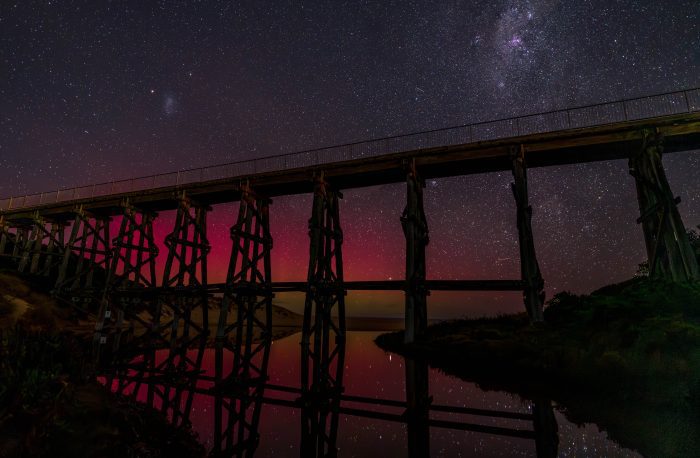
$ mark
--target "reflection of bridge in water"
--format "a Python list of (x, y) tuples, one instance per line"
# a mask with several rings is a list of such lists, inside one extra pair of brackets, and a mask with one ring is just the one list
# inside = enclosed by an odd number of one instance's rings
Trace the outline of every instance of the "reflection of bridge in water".
[[(531, 412), (521, 412), (441, 405), (432, 402), (428, 380), (428, 366), (426, 362), (406, 359), (405, 374), (406, 400), (383, 399), (345, 394), (343, 386), (343, 365), (323, 364), (328, 373), (315, 375), (317, 382), (308, 384), (307, 373), (302, 372), (300, 386), (275, 385), (268, 382), (268, 368), (271, 339), (245, 344), (237, 354), (220, 347), (215, 348), (215, 368), (212, 374), (203, 364), (205, 347), (186, 350), (156, 350), (156, 346), (137, 348), (126, 345), (104, 362), (102, 374), (113, 391), (147, 404), (167, 415), (174, 426), (188, 426), (195, 396), (213, 398), (214, 411), (212, 456), (254, 456), (262, 437), (259, 432), (262, 406), (269, 405), (299, 410), (301, 423), (300, 457), (323, 457), (336, 456), (340, 419), (342, 415), (406, 424), (408, 457), (430, 457), (430, 428), (442, 428), (523, 439), (534, 440), (537, 457), (556, 457), (558, 447), (558, 431), (550, 400), (533, 402)], [(471, 420), (461, 421), (436, 418), (430, 413), (453, 414)], [(341, 339), (333, 351), (340, 362), (344, 359), (345, 344)], [(507, 426), (480, 423), (473, 418), (515, 425)], [(176, 360), (195, 362), (187, 367), (167, 363)], [(229, 364), (221, 365), (225, 359)]]
[[(264, 379), (265, 344), (271, 334), (273, 294), (278, 291), (303, 291), (306, 295), (303, 318), (300, 397), (305, 410), (303, 435), (317, 438), (303, 443), (320, 455), (331, 454), (337, 418), (327, 412), (339, 412), (345, 335), (345, 296), (348, 289), (397, 290), (405, 292), (405, 339), (412, 342), (427, 326), (427, 297), (430, 290), (522, 290), (526, 310), (533, 321), (541, 320), (545, 286), (536, 259), (527, 188), (527, 167), (533, 167), (627, 158), (636, 186), (651, 275), (677, 280), (698, 279), (700, 273), (661, 162), (662, 153), (700, 149), (700, 88), (636, 99), (495, 121), (161, 175), (93, 185), (0, 200), (0, 255), (14, 260), (19, 270), (55, 278), (54, 295), (93, 316), (96, 323), (96, 345), (107, 355), (128, 345), (151, 349), (141, 357), (139, 370), (156, 380), (196, 373), (201, 365), (201, 352), (190, 358), (186, 350), (205, 344), (213, 335), (216, 349), (215, 391), (229, 386), (247, 389), (243, 402), (253, 402), (253, 381)], [(511, 169), (519, 237), (521, 277), (517, 279), (444, 281), (426, 279), (427, 221), (423, 205), (424, 179)], [(406, 240), (406, 269), (403, 281), (370, 281), (348, 282), (344, 281), (339, 201), (342, 189), (400, 182), (406, 183), (406, 203), (400, 217)], [(313, 192), (309, 231), (309, 265), (305, 282), (276, 283), (272, 280), (270, 219), (271, 197)], [(241, 202), (230, 232), (232, 245), (226, 282), (215, 286), (207, 282), (207, 259), (209, 252), (207, 217), (212, 205), (236, 201)], [(416, 425), (437, 424), (426, 416), (427, 397), (420, 378), (409, 375), (407, 411), (414, 413), (402, 417)], [(175, 225), (162, 243), (154, 237), (153, 226), (158, 211), (176, 210)], [(237, 417), (238, 402), (220, 398), (216, 420), (219, 427)], [(171, 397), (184, 395), (177, 385), (162, 384), (164, 392), (151, 387), (150, 398), (160, 395), (167, 405), (181, 405)], [(234, 447), (233, 432), (226, 430), (215, 443), (215, 450)], [(161, 248), (168, 250), (162, 279), (156, 275), (156, 257)], [(169, 349), (164, 361), (156, 358), (156, 347)], [(115, 237), (110, 237), (110, 224), (116, 217), (119, 227)], [(216, 314), (216, 333), (210, 332), (210, 311)], [(253, 425), (238, 422), (238, 434), (244, 434)], [(212, 298), (216, 292), (223, 297), (218, 304)]]

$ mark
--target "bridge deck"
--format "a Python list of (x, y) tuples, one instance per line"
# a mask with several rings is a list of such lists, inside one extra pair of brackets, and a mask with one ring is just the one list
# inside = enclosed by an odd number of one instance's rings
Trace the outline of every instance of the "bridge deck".
[(664, 136), (666, 153), (700, 149), (700, 89), (611, 103), (414, 134), (223, 165), (87, 186), (0, 200), (0, 214), (10, 221), (28, 218), (38, 209), (47, 218), (69, 218), (72, 210), (78, 205), (98, 214), (117, 214), (122, 200), (127, 198), (141, 207), (155, 211), (175, 209), (174, 193), (185, 190), (189, 196), (203, 203), (214, 204), (239, 200), (238, 185), (247, 179), (260, 194), (271, 197), (311, 192), (313, 188), (312, 176), (322, 172), (340, 190), (405, 181), (404, 163), (414, 159), (424, 178), (446, 177), (511, 169), (511, 150), (522, 145), (526, 148), (528, 168), (626, 158), (640, 147), (643, 129), (655, 128)]

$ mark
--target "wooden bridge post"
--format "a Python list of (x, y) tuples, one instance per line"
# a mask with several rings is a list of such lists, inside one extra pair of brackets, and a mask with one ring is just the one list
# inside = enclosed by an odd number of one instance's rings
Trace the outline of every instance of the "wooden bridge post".
[(526, 310), (532, 322), (538, 322), (543, 320), (543, 308), (545, 295), (544, 290), (544, 283), (537, 260), (535, 252), (534, 240), (531, 226), (532, 208), (529, 204), (525, 156), (525, 148), (523, 144), (518, 148), (514, 148), (511, 153), (514, 182), (511, 186), (516, 202), (517, 212), (517, 225), (519, 236), (519, 241), (521, 272), (521, 277), (524, 284), (524, 299)]
[[(59, 271), (54, 289), (58, 292), (60, 292), (64, 289), (65, 283), (71, 263), (71, 258), (73, 253), (73, 249), (79, 233), (82, 221), (82, 208), (77, 210), (73, 221), (68, 241), (65, 247), (61, 265)], [(77, 260), (78, 264), (84, 257), (84, 244), (82, 244), (77, 254)]]
[(61, 262), (60, 256), (65, 246), (65, 232), (66, 224), (61, 221), (52, 221), (51, 223), (50, 231), (45, 235), (48, 235), (48, 240), (46, 250), (46, 255), (42, 266), (39, 270), (45, 277), (50, 277), (55, 270), (55, 268), (60, 266)]
[[(211, 249), (207, 236), (207, 214), (211, 209), (190, 199), (183, 193), (177, 197), (178, 206), (173, 229), (165, 238), (165, 245), (168, 251), (163, 274), (162, 286), (163, 292), (157, 295), (154, 302), (154, 309), (150, 326), (151, 340), (161, 340), (168, 349), (168, 356), (156, 364), (154, 353), (148, 363), (151, 371), (179, 371), (188, 375), (200, 367), (209, 335), (208, 311), (209, 307), (209, 294), (207, 288), (207, 256)], [(180, 407), (182, 391), (165, 386), (159, 394), (162, 402), (162, 412), (172, 408), (174, 412)], [(169, 323), (162, 323), (162, 311), (165, 308), (169, 310)], [(188, 350), (196, 346), (200, 349), (192, 359)], [(191, 314), (201, 311), (201, 320), (193, 319)], [(169, 328), (167, 339), (162, 333), (162, 327)], [(148, 391), (148, 397), (152, 399), (155, 393)]]
[(405, 358), (405, 366), (407, 411), (406, 412), (407, 422), (408, 456), (412, 458), (426, 458), (430, 456), (429, 410), (432, 399), (429, 394), (429, 371), (427, 362), (423, 360), (415, 360), (411, 358)]
[(700, 280), (700, 270), (697, 259), (689, 242), (684, 225), (677, 208), (680, 198), (674, 198), (664, 171), (662, 162), (663, 144), (663, 137), (656, 130), (644, 130), (641, 148), (629, 158), (629, 173), (635, 178), (640, 214), (637, 222), (642, 224), (648, 257), (650, 277), (663, 278), (674, 281)]
[[(160, 326), (160, 315), (163, 299), (167, 300), (174, 313), (171, 330), (171, 339), (176, 341), (179, 331), (179, 320), (183, 320), (183, 339), (188, 340), (191, 328), (196, 331), (195, 340), (198, 336), (206, 338), (209, 333), (208, 315), (207, 268), (207, 257), (211, 249), (207, 236), (207, 214), (212, 208), (192, 201), (183, 193), (178, 199), (178, 206), (173, 231), (165, 237), (165, 245), (168, 250), (163, 276), (162, 286), (164, 289), (177, 288), (181, 289), (188, 288), (188, 292), (182, 291), (175, 298), (161, 298), (158, 302), (158, 306), (153, 325), (156, 332)], [(197, 323), (190, 318), (194, 309), (201, 309), (202, 321)]]
[(426, 247), (429, 242), (427, 221), (424, 210), (423, 201), (423, 190), (425, 183), (417, 174), (414, 160), (407, 168), (407, 202), (401, 218), (401, 222), (406, 241), (406, 265), (405, 322), (404, 343), (411, 343), (424, 334), (427, 327), (427, 290), (425, 286), (426, 274)]
[(101, 281), (100, 287), (104, 288), (111, 262), (111, 241), (109, 235), (110, 218), (93, 215), (79, 207), (74, 209), (72, 225), (67, 242), (63, 245), (57, 278), (54, 287), (54, 295), (73, 302), (80, 298), (74, 294), (83, 295), (82, 299), (87, 302), (85, 310), (94, 310), (94, 303), (99, 301), (98, 290), (92, 291), (93, 287), (94, 277), (96, 273)]
[(18, 268), (18, 272), (25, 272), (29, 268), (30, 273), (35, 273), (31, 270), (38, 265), (38, 259), (36, 265), (34, 265), (35, 253), (40, 253), (43, 240), (44, 224), (45, 224), (42, 218), (37, 214), (35, 214), (29, 231), (29, 235), (21, 249), (21, 256)]
[(9, 236), (8, 231), (8, 223), (1, 214), (0, 217), (0, 257), (6, 255), (7, 245), (8, 240)]
[[(201, 365), (206, 347), (201, 345), (195, 349), (181, 348), (182, 358), (188, 358), (195, 363), (188, 371), (180, 367), (166, 365), (155, 368), (150, 362), (154, 360), (158, 345), (152, 340), (136, 347), (116, 348), (112, 358), (98, 361), (98, 365), (102, 370), (99, 375), (104, 374), (106, 379), (105, 386), (113, 392), (125, 397), (129, 397), (135, 402), (144, 402), (138, 397), (144, 384), (147, 391), (146, 404), (153, 409), (161, 411), (170, 423), (176, 427), (184, 427), (190, 423), (190, 415), (192, 411), (193, 400), (197, 390), (197, 383), (202, 374)], [(194, 357), (185, 354), (197, 352)]]
[(12, 257), (16, 260), (22, 261), (20, 259), (23, 255), (26, 245), (29, 241), (29, 233), (30, 229), (25, 224), (21, 224), (16, 226), (16, 230), (14, 240), (14, 244), (12, 252)]
[(558, 432), (558, 424), (554, 412), (551, 400), (545, 399), (535, 399), (532, 406), (533, 424), (535, 435), (536, 450), (537, 458), (556, 458), (558, 454), (559, 439)]
[[(249, 450), (250, 456), (257, 446), (258, 436), (258, 426), (261, 404), (255, 400), (262, 399), (267, 372), (272, 333), (272, 305), (271, 260), (272, 240), (269, 224), (269, 199), (256, 195), (246, 182), (240, 186), (241, 198), (236, 222), (231, 228), (232, 248), (226, 282), (226, 288), (220, 309), (215, 345), (215, 391), (230, 389), (243, 395), (237, 403), (235, 399), (225, 399), (225, 393), (215, 397), (214, 416), (214, 436), (213, 453), (219, 456), (239, 450)], [(228, 374), (224, 374), (224, 358), (226, 349), (232, 354), (232, 367)], [(233, 320), (229, 320), (230, 311), (235, 313)], [(224, 412), (229, 419), (224, 425)], [(263, 317), (257, 313), (262, 310)]]
[[(27, 240), (20, 246), (21, 250), (21, 256), (18, 269), (21, 272), (27, 271), (32, 274), (37, 274), (48, 276), (56, 265), (54, 261), (54, 251), (63, 249), (64, 245), (64, 231), (65, 225), (59, 221), (50, 221), (46, 220), (36, 211), (32, 219), (30, 234)], [(43, 245), (46, 240), (46, 246)]]
[[(215, 415), (214, 446), (214, 456), (222, 456), (253, 457), (259, 444), (260, 438), (259, 427), (264, 395), (265, 385), (268, 379), (268, 362), (272, 338), (267, 338), (262, 340), (257, 352), (263, 356), (259, 365), (249, 358), (245, 364), (234, 367), (231, 374), (223, 379), (217, 378), (212, 393), (214, 397)], [(225, 410), (229, 419), (224, 423), (221, 416)]]
[[(156, 270), (155, 263), (158, 251), (153, 232), (153, 221), (158, 215), (154, 212), (138, 209), (126, 201), (122, 205), (123, 213), (118, 235), (113, 239), (111, 260), (96, 325), (96, 338), (102, 343), (104, 335), (102, 333), (107, 326), (113, 326), (115, 332), (114, 347), (118, 349), (124, 320), (128, 318), (130, 322), (130, 331), (134, 330), (136, 322), (140, 323), (149, 334), (152, 326), (155, 306), (151, 303), (153, 298), (142, 293), (157, 287)], [(142, 310), (135, 310), (133, 306), (136, 302)], [(152, 318), (145, 317), (142, 312), (150, 314)]]
[(343, 237), (339, 215), (339, 200), (342, 196), (340, 192), (332, 190), (321, 174), (315, 181), (312, 215), (309, 221), (310, 253), (302, 335), (301, 380), (302, 398), (305, 408), (302, 418), (302, 456), (335, 456), (337, 452), (336, 442), (337, 434), (338, 410), (342, 388), (345, 348), (345, 290), (343, 280), (342, 245)]

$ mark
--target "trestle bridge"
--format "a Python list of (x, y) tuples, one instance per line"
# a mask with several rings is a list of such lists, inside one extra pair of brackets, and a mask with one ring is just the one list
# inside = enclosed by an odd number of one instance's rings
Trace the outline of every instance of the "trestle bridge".
[[(122, 347), (124, 335), (129, 342), (156, 342), (171, 353), (164, 361), (146, 357), (151, 372), (170, 366), (191, 372), (198, 365), (183, 350), (213, 337), (217, 351), (217, 378), (245, 384), (250, 377), (234, 373), (223, 376), (224, 358), (233, 358), (243, 368), (261, 355), (254, 342), (271, 335), (273, 295), (279, 291), (303, 291), (306, 295), (302, 330), (301, 393), (306, 400), (340, 389), (338, 372), (343, 370), (341, 347), (345, 337), (345, 295), (349, 289), (396, 290), (405, 292), (405, 340), (412, 343), (427, 327), (427, 297), (430, 290), (522, 290), (525, 308), (532, 321), (543, 320), (544, 284), (535, 253), (527, 188), (527, 168), (626, 158), (636, 184), (642, 230), (645, 239), (651, 275), (679, 281), (700, 279), (700, 271), (662, 165), (662, 154), (700, 149), (700, 88), (639, 98), (412, 134), (190, 170), (58, 190), (0, 200), (0, 255), (13, 261), (18, 270), (55, 278), (54, 295), (95, 315), (96, 345), (109, 353)], [(423, 205), (424, 179), (512, 170), (520, 253), (521, 276), (513, 279), (443, 281), (426, 279), (426, 252), (428, 227)], [(338, 203), (344, 189), (391, 183), (406, 183), (406, 201), (402, 212), (397, 208), (406, 239), (406, 269), (403, 281), (344, 281), (341, 217)], [(309, 262), (306, 282), (274, 282), (270, 259), (273, 235), (269, 226), (272, 197), (313, 192), (309, 223)], [(208, 239), (207, 215), (213, 204), (239, 201), (238, 215), (232, 215), (230, 260), (225, 284), (209, 284), (207, 275)], [(176, 210), (174, 226), (163, 242), (154, 238), (153, 223), (160, 211)], [(156, 257), (160, 249), (168, 250), (162, 278), (156, 275)], [(110, 235), (110, 222), (117, 219), (118, 234)], [(223, 299), (213, 305), (217, 292)]]

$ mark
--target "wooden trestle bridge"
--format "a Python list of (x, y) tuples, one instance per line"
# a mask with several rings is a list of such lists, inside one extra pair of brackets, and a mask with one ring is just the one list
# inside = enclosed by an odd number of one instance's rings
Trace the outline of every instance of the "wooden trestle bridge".
[[(690, 246), (661, 161), (662, 153), (700, 149), (700, 88), (640, 98), (500, 120), (171, 173), (58, 190), (0, 200), (0, 255), (14, 260), (18, 270), (55, 278), (54, 294), (96, 316), (96, 345), (117, 350), (126, 331), (130, 342), (147, 341), (171, 350), (164, 362), (148, 357), (142, 365), (155, 373), (165, 367), (180, 367), (185, 373), (198, 365), (184, 351), (213, 336), (217, 347), (216, 377), (244, 383), (254, 359), (261, 356), (256, 343), (271, 335), (273, 293), (280, 291), (301, 291), (306, 293), (302, 334), (302, 392), (307, 400), (318, 398), (321, 393), (338, 391), (343, 354), (338, 350), (345, 337), (345, 293), (352, 289), (405, 291), (405, 340), (411, 343), (427, 327), (427, 297), (429, 290), (522, 290), (526, 310), (533, 322), (541, 320), (545, 286), (538, 265), (531, 226), (532, 210), (528, 201), (526, 168), (626, 158), (637, 187), (640, 215), (652, 275), (680, 281), (700, 278), (697, 262)], [(426, 279), (425, 250), (429, 240), (423, 201), (424, 179), (505, 170), (512, 170), (520, 253), (521, 277), (516, 279), (443, 281)], [(343, 189), (406, 182), (406, 202), (400, 217), (406, 240), (406, 273), (403, 281), (344, 282), (342, 250), (343, 236), (338, 202)], [(310, 250), (307, 282), (273, 282), (270, 259), (273, 236), (269, 224), (273, 196), (314, 193), (309, 223)], [(207, 258), (210, 248), (207, 236), (207, 215), (213, 204), (240, 201), (237, 217), (232, 215), (230, 263), (225, 284), (210, 284), (207, 280)], [(159, 211), (177, 210), (173, 231), (162, 242), (154, 239), (153, 224)], [(163, 277), (157, 278), (155, 260), (160, 248), (168, 251)], [(233, 354), (234, 371), (224, 377), (224, 358)], [(216, 314), (216, 336), (209, 335), (210, 311)], [(119, 219), (118, 234), (110, 236), (110, 221)]]

